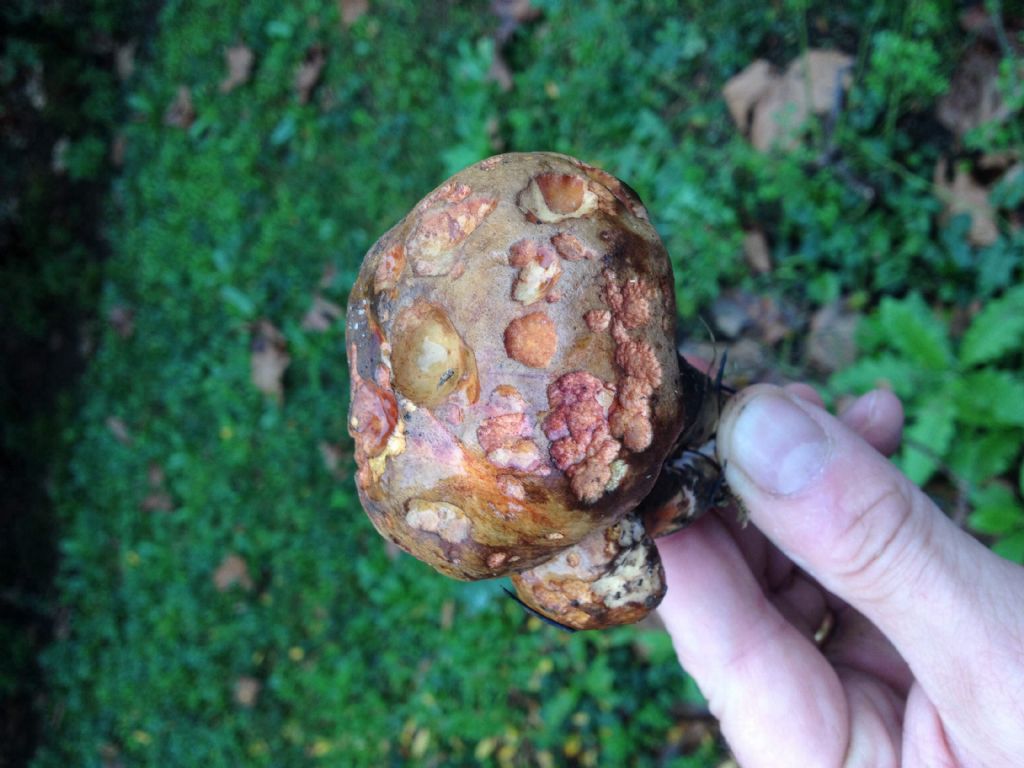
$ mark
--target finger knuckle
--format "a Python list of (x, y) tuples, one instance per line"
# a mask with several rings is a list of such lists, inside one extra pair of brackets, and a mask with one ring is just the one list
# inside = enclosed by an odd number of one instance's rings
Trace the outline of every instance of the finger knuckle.
[(925, 517), (920, 513), (918, 496), (907, 483), (896, 481), (874, 487), (864, 486), (864, 495), (850, 500), (846, 511), (850, 521), (838, 538), (833, 553), (836, 563), (836, 572), (846, 585), (866, 598), (885, 600), (896, 590), (904, 591), (920, 580), (927, 565), (927, 558), (922, 555), (929, 547), (930, 527), (918, 524)]

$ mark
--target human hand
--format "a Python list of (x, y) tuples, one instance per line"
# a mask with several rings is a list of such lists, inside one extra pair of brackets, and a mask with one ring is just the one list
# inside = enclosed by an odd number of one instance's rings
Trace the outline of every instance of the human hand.
[[(956, 527), (924, 494), (883, 457), (895, 451), (902, 432), (902, 408), (893, 394), (879, 390), (863, 396), (838, 420), (827, 413), (811, 387), (757, 385), (737, 394), (725, 409), (719, 430), (719, 452), (730, 488), (746, 505), (752, 525), (740, 525), (732, 512), (704, 517), (691, 527), (658, 543), (669, 587), (660, 611), (683, 667), (695, 678), (741, 766), (1024, 766), (1024, 569), (1000, 558)], [(835, 618), (834, 630), (819, 649), (812, 637), (830, 608)]]

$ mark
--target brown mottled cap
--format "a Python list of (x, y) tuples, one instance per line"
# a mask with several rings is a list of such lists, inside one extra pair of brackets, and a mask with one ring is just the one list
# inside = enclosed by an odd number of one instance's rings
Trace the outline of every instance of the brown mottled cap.
[(445, 574), (470, 580), (530, 569), (622, 519), (647, 494), (683, 424), (674, 338), (675, 300), (668, 257), (637, 196), (612, 176), (567, 156), (549, 153), (499, 155), (465, 169), (432, 192), (369, 250), (349, 300), (346, 341), (353, 388), (348, 426), (355, 441), (358, 493), (375, 526), (384, 535)]

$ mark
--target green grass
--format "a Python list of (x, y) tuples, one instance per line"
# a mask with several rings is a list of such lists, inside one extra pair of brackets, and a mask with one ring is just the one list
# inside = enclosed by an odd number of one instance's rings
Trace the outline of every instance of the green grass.
[[(912, 94), (892, 85), (900, 81), (945, 84), (965, 43), (951, 3), (926, 1), (905, 12), (884, 5), (838, 12), (828, 4), (721, 2), (711, 10), (659, 1), (535, 2), (545, 18), (517, 30), (506, 53), (516, 87), (504, 93), (488, 79), (494, 23), (486, 3), (380, 0), (351, 28), (342, 27), (335, 2), (167, 2), (140, 39), (135, 72), (112, 101), (87, 107), (116, 117), (71, 143), (84, 178), (98, 177), (94, 137), (102, 148), (115, 129), (125, 136), (125, 160), (104, 201), (103, 229), (112, 254), (102, 265), (97, 319), (118, 308), (132, 311), (135, 327), (127, 339), (104, 320), (73, 410), (51, 424), (62, 448), (51, 487), (60, 523), (57, 638), (45, 651), (44, 737), (35, 765), (569, 765), (715, 765), (723, 753), (710, 736), (683, 751), (681, 724), (700, 699), (662, 632), (635, 628), (568, 636), (525, 616), (496, 583), (461, 584), (445, 579), (404, 555), (392, 559), (358, 505), (346, 424), (348, 386), (342, 324), (322, 333), (305, 329), (301, 320), (317, 293), (342, 306), (366, 248), (425, 193), (461, 166), (501, 150), (549, 149), (571, 153), (621, 175), (642, 194), (675, 262), (680, 310), (696, 337), (705, 333), (696, 316), (724, 285), (740, 284), (785, 296), (806, 312), (842, 294), (869, 308), (909, 290), (949, 309), (1000, 294), (1021, 276), (1019, 229), (984, 249), (967, 243), (963, 217), (939, 224), (931, 168), (952, 142), (929, 118), (938, 91)], [(723, 82), (757, 56), (783, 65), (808, 46), (840, 46), (857, 57), (856, 86), (832, 138), (845, 165), (816, 164), (822, 148), (813, 141), (791, 155), (761, 155), (738, 136), (719, 94)], [(291, 358), (280, 403), (250, 383), (250, 344), (260, 319), (282, 329)], [(741, 252), (743, 229), (757, 224), (769, 234), (777, 268), (768, 278), (748, 277)], [(250, 82), (222, 94), (225, 49), (241, 41), (256, 53)], [(327, 53), (322, 79), (306, 105), (295, 94), (295, 70), (315, 45)], [(190, 89), (196, 120), (187, 128), (165, 125), (165, 111), (182, 85)], [(229, 554), (245, 560), (249, 581), (218, 590), (213, 575)], [(251, 707), (235, 700), (240, 678), (254, 678), (262, 688)], [(1019, 468), (1019, 450), (983, 479), (1001, 483)], [(97, 2), (92, 24), (116, 27), (117, 5)], [(850, 173), (878, 191), (870, 206), (849, 186)], [(335, 445), (343, 457), (334, 473), (321, 460), (322, 445)], [(1020, 353), (1000, 356), (1001, 371), (1020, 377)], [(76, 274), (72, 261), (51, 280), (60, 287)], [(166, 494), (168, 509), (152, 509), (154, 493)]]

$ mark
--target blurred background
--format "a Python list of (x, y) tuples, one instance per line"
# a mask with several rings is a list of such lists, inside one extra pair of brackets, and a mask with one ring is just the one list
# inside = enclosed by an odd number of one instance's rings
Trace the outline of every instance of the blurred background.
[(362, 256), (375, 239), (449, 174), (495, 152), (542, 149), (570, 153), (624, 178), (644, 199), (674, 261), (682, 344), (704, 354), (728, 352), (730, 381), (811, 379), (833, 403), (877, 385), (892, 387), (908, 406), (907, 442), (897, 460), (962, 525), (1010, 559), (1024, 560), (1021, 452), (1024, 435), (1024, 233), (1024, 40), (1021, 2), (812, 3), (807, 0), (500, 0), (481, 2), (390, 0), (10, 0), (3, 5), (0, 63), (0, 408), (0, 766), (54, 766), (721, 766), (730, 761), (703, 701), (656, 624), (569, 636), (528, 616), (493, 582), (457, 584), (385, 545), (362, 513), (353, 486), (342, 309)]

